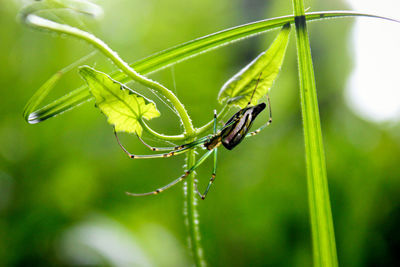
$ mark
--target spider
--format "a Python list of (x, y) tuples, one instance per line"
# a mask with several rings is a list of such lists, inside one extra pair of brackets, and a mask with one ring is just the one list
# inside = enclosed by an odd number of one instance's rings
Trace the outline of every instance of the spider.
[(218, 147), (222, 144), (226, 149), (231, 150), (244, 140), (244, 138), (256, 135), (264, 128), (272, 123), (272, 114), (269, 94), (267, 94), (267, 99), (269, 114), (269, 120), (259, 128), (249, 133), (249, 131), (256, 117), (265, 109), (266, 105), (264, 102), (251, 107), (251, 102), (258, 85), (259, 78), (249, 101), (245, 108), (241, 109), (228, 120), (221, 129), (217, 130), (217, 112), (214, 110), (213, 122), (213, 133), (189, 143), (174, 147), (164, 147), (160, 148), (151, 146), (144, 142), (144, 140), (137, 136), (144, 145), (153, 151), (164, 151), (169, 150), (168, 153), (145, 155), (141, 155), (131, 154), (121, 143), (114, 129), (114, 134), (119, 145), (128, 156), (133, 159), (158, 158), (165, 158), (181, 154), (200, 146), (204, 146), (207, 151), (192, 167), (185, 171), (183, 175), (166, 185), (153, 191), (145, 193), (131, 193), (127, 192), (128, 195), (133, 196), (139, 196), (156, 195), (177, 184), (182, 181), (208, 158), (213, 152), (214, 156), (214, 162), (212, 174), (206, 189), (202, 195), (197, 186), (197, 180), (195, 180), (195, 189), (200, 198), (204, 200), (208, 192), (216, 177), (217, 159), (217, 153)]

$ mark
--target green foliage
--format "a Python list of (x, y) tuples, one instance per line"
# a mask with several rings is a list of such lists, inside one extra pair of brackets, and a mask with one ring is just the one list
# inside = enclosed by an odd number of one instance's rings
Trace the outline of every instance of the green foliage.
[[(247, 38), (253, 37), (257, 35), (282, 26), (288, 23), (294, 23), (294, 15), (286, 16), (263, 20), (238, 26), (208, 35), (176, 46), (154, 54), (129, 65), (134, 69), (143, 75), (158, 71), (183, 61), (224, 46), (226, 46)], [(37, 123), (43, 121), (79, 106), (92, 98), (91, 94), (86, 86), (82, 86), (31, 113), (30, 116), (32, 123)], [(374, 15), (346, 11), (334, 12), (316, 12), (305, 14), (307, 21), (312, 21), (324, 19), (346, 17), (369, 17), (387, 19), (387, 18)], [(32, 24), (32, 20), (25, 19), (29, 13), (37, 10), (36, 4), (40, 5), (40, 2), (32, 4), (35, 8), (28, 7), (22, 10), (22, 22), (32, 27), (42, 29), (47, 29), (45, 25)], [(109, 75), (114, 79), (123, 83), (130, 81), (129, 75), (121, 71), (117, 71)]]
[(122, 84), (112, 79), (107, 75), (92, 68), (86, 66), (80, 68), (79, 71), (80, 75), (85, 79), (89, 87), (91, 94), (95, 97), (96, 105), (108, 118), (108, 122), (114, 126), (116, 132), (122, 132), (135, 133), (140, 136), (142, 135), (142, 127), (139, 123), (143, 118), (147, 120), (160, 116), (160, 114), (156, 107), (155, 103), (148, 99)]
[[(290, 29), (290, 25), (288, 22), (282, 29), (274, 41), (269, 48), (231, 78), (221, 89), (218, 96), (218, 100), (222, 103), (226, 103), (229, 105), (234, 105), (243, 108), (247, 105), (254, 91), (254, 95), (251, 104), (254, 105), (258, 104), (259, 99), (266, 95), (272, 86), (281, 68), (285, 54), (289, 39)], [(253, 90), (257, 86), (256, 92)]]
[[(302, 197), (306, 194), (300, 189), (302, 188), (301, 179), (291, 179), (297, 177), (301, 178), (302, 168), (298, 166), (298, 162), (302, 155), (303, 151), (297, 147), (297, 135), (293, 134), (298, 132), (295, 126), (291, 125), (292, 121), (287, 121), (288, 129), (281, 129), (281, 132), (271, 130), (269, 139), (275, 142), (269, 143), (264, 139), (260, 139), (259, 147), (265, 144), (265, 149), (251, 150), (247, 156), (243, 150), (244, 155), (240, 157), (236, 155), (227, 155), (229, 166), (226, 170), (226, 176), (230, 177), (242, 175), (249, 175), (248, 169), (236, 168), (236, 166), (241, 166), (243, 158), (254, 157), (254, 166), (252, 178), (252, 183), (244, 190), (240, 190), (239, 194), (237, 198), (233, 198), (230, 189), (234, 189), (232, 181), (218, 181), (226, 193), (221, 195), (219, 203), (223, 206), (233, 205), (231, 207), (238, 210), (241, 215), (245, 214), (239, 224), (237, 222), (237, 213), (232, 216), (224, 211), (224, 216), (226, 215), (233, 226), (228, 229), (235, 229), (233, 233), (228, 230), (223, 220), (215, 220), (209, 216), (204, 217), (202, 222), (209, 220), (209, 227), (216, 227), (216, 231), (219, 235), (211, 235), (202, 239), (209, 244), (225, 244), (216, 248), (224, 247), (224, 251), (218, 251), (218, 256), (213, 258), (215, 262), (225, 259), (230, 260), (232, 264), (241, 264), (236, 259), (243, 260), (248, 264), (247, 260), (255, 260), (251, 257), (258, 253), (260, 262), (265, 263), (265, 253), (264, 249), (271, 251), (276, 248), (275, 244), (294, 243), (279, 251), (283, 254), (273, 254), (269, 255), (268, 261), (278, 263), (284, 266), (287, 262), (293, 263), (304, 262), (309, 263), (308, 246), (308, 239), (301, 234), (308, 231), (304, 225), (305, 217), (305, 209), (300, 206), (293, 208), (293, 205), (286, 206), (281, 200), (285, 197), (285, 201), (292, 196), (290, 203), (301, 203)], [(113, 80), (124, 83), (133, 80), (140, 82), (147, 87), (160, 89), (161, 95), (169, 98), (175, 107), (179, 107), (180, 103), (169, 90), (139, 74), (147, 74), (167, 67), (182, 61), (231, 43), (263, 33), (271, 29), (282, 27), (288, 23), (295, 24), (295, 15), (274, 18), (243, 25), (205, 36), (163, 51), (129, 65), (127, 64), (103, 42), (92, 35), (80, 30), (60, 24), (54, 23), (48, 20), (42, 19), (35, 15), (28, 18), (29, 14), (40, 9), (40, 3), (57, 3), (60, 1), (49, 1), (38, 2), (31, 10), (25, 8), (22, 13), (23, 22), (35, 28), (51, 30), (60, 33), (69, 34), (84, 40), (88, 42), (105, 54), (107, 58), (111, 59), (120, 70), (113, 73), (109, 76), (90, 70), (91, 74), (85, 73), (86, 79), (89, 79), (88, 83), (93, 84), (89, 92), (88, 86), (83, 86), (60, 98), (48, 105), (36, 111), (35, 110), (45, 97), (58, 81), (61, 75), (57, 74), (41, 87), (28, 103), (24, 112), (24, 117), (31, 123), (36, 123), (45, 120), (70, 109), (74, 108), (92, 98), (90, 91), (94, 90), (99, 94), (100, 102), (105, 105), (105, 110), (113, 116), (116, 113), (113, 106), (109, 103), (110, 101), (103, 102), (103, 100), (111, 100), (110, 92), (114, 92), (114, 95), (120, 95), (120, 99), (125, 101), (115, 102), (117, 109), (141, 111), (141, 107), (152, 106), (145, 99), (137, 95), (134, 101), (126, 95), (127, 90), (120, 90), (122, 84), (116, 83)], [(125, 199), (121, 201), (120, 196), (122, 191), (126, 190), (126, 184), (121, 184), (121, 190), (110, 191), (113, 186), (107, 188), (102, 181), (97, 184), (98, 188), (103, 187), (98, 194), (104, 193), (102, 197), (106, 196), (109, 209), (112, 209), (122, 217), (132, 213), (132, 217), (125, 218), (128, 222), (127, 225), (131, 225), (132, 218), (138, 221), (145, 223), (149, 220), (160, 221), (160, 217), (163, 220), (170, 220), (169, 216), (162, 216), (166, 209), (162, 204), (157, 213), (151, 212), (147, 213), (140, 209), (141, 205), (131, 205), (121, 206), (121, 202), (126, 203)], [(54, 158), (59, 158), (62, 148), (59, 143), (52, 140), (55, 138), (44, 138), (38, 133), (37, 140), (44, 140), (44, 150), (49, 151), (48, 153), (38, 153), (34, 155), (29, 154), (25, 162), (26, 167), (32, 164), (32, 169), (36, 168), (36, 164), (41, 164), (44, 171), (35, 175), (24, 170), (19, 170), (14, 173), (15, 177), (23, 177), (20, 173), (26, 176), (44, 177), (48, 171), (48, 167), (40, 162), (53, 162), (56, 167), (60, 164), (66, 164), (65, 169), (70, 169), (67, 163), (61, 162), (54, 162)], [(313, 151), (311, 157), (316, 161), (320, 161), (315, 165), (309, 162), (310, 155), (306, 154), (308, 162), (308, 172), (310, 177), (310, 170), (323, 173), (324, 169), (322, 147), (318, 136), (313, 136), (313, 131), (318, 134), (319, 122), (319, 118), (304, 116), (305, 123), (306, 147), (306, 151)], [(106, 180), (120, 170), (119, 177), (127, 183), (137, 188), (137, 185), (130, 176), (133, 170), (128, 168), (126, 162), (120, 163), (118, 159), (113, 162), (117, 166), (111, 175), (109, 169), (109, 159), (103, 161), (100, 156), (91, 161), (83, 156), (79, 158), (83, 161), (90, 161), (88, 165), (92, 166), (93, 170), (87, 171), (91, 178), (90, 182), (96, 183), (96, 179), (92, 178), (96, 175)], [(192, 253), (194, 257), (196, 265), (200, 266), (204, 262), (204, 258), (200, 242), (200, 233), (198, 227), (199, 220), (195, 203), (196, 201), (191, 190), (190, 194), (186, 194), (185, 204), (187, 207), (187, 217), (192, 245)], [(326, 207), (327, 200), (327, 196), (326, 184), (319, 185), (320, 180), (315, 180), (316, 187), (310, 189), (310, 191), (323, 194), (310, 195), (309, 203), (312, 208), (311, 213), (313, 216), (322, 210), (325, 216), (324, 220), (316, 220), (320, 225), (320, 229), (325, 230), (331, 226), (326, 221), (330, 215), (330, 210), (324, 209), (319, 210), (320, 204)], [(181, 106), (179, 113), (185, 127), (185, 131), (179, 136), (173, 136), (182, 140), (194, 139), (200, 137), (200, 134), (210, 129), (210, 123), (198, 129), (194, 129), (186, 110)], [(36, 229), (49, 228), (53, 226), (42, 226), (44, 224), (36, 223), (37, 213), (28, 210), (26, 217), (34, 222), (27, 228), (19, 219), (25, 215), (16, 216), (9, 229), (16, 229), (15, 224), (22, 229), (35, 229), (32, 234), (36, 238), (29, 238), (29, 240), (42, 240), (42, 234), (36, 234)], [(355, 13), (351, 12), (317, 12), (304, 15), (307, 21), (346, 16), (362, 16), (379, 17), (372, 15)], [(78, 149), (79, 152), (64, 156), (69, 158), (71, 166), (76, 164), (76, 159), (79, 155), (81, 151), (88, 151), (98, 153), (100, 149), (97, 141), (90, 144), (82, 144)], [(303, 73), (300, 77), (307, 77), (305, 83), (307, 86), (312, 85), (313, 73), (306, 68), (312, 66), (311, 61), (302, 65), (302, 61), (310, 59), (308, 54), (308, 59), (307, 56), (299, 56), (299, 62)], [(244, 80), (248, 79), (248, 85), (241, 87), (239, 91), (232, 92), (231, 97), (236, 97), (242, 95), (248, 96), (248, 89), (250, 84), (254, 82), (254, 73), (249, 72), (240, 76)], [(302, 86), (302, 101), (308, 101), (314, 107), (305, 109), (303, 104), (303, 114), (317, 114), (315, 109), (316, 103), (316, 98), (309, 98), (304, 95), (306, 86)], [(71, 209), (68, 218), (59, 218), (57, 222), (52, 223), (58, 227), (55, 233), (65, 228), (64, 222), (77, 220), (76, 211)], [(31, 192), (31, 188), (43, 184), (47, 184), (46, 176), (43, 181), (35, 181), (35, 185), (31, 184), (26, 185), (26, 194), (22, 197), (36, 201), (36, 191)], [(275, 189), (270, 190), (269, 184), (265, 182), (273, 183), (277, 181), (281, 183), (285, 183), (285, 179), (273, 179), (282, 177), (279, 171), (284, 172), (290, 182), (286, 183), (279, 191)], [(157, 176), (164, 176), (165, 171), (154, 170), (157, 174), (149, 174), (147, 170), (140, 173), (137, 170), (137, 165), (134, 170), (136, 176), (147, 177), (158, 179)], [(269, 244), (264, 244), (260, 246), (261, 242), (253, 247), (247, 246), (252, 235), (257, 239), (267, 242), (274, 239), (276, 242)], [(316, 237), (325, 242), (329, 237), (325, 241), (323, 236), (317, 237), (313, 226), (314, 248), (320, 249), (326, 251), (326, 246), (317, 244), (315, 240)], [(140, 116), (134, 112), (136, 120), (133, 120), (134, 127), (123, 127), (118, 129), (123, 131), (127, 129), (137, 132), (138, 130), (137, 120)], [(261, 201), (274, 210), (267, 213), (259, 212), (259, 204)], [(207, 214), (215, 214), (221, 217), (221, 209), (215, 209), (214, 204), (207, 208)], [(44, 245), (35, 243), (34, 247), (45, 247), (48, 255), (54, 255), (48, 252), (48, 245), (54, 241), (45, 239)], [(187, 163), (189, 167), (195, 163), (195, 151), (190, 151), (189, 158)], [(63, 191), (63, 186), (57, 186), (60, 188), (55, 188), (47, 187), (38, 193), (50, 191), (52, 192)], [(286, 114), (287, 117), (291, 116), (289, 111), (297, 112), (291, 107), (286, 110), (282, 109), (280, 114)], [(306, 239), (305, 243), (293, 239), (293, 231), (302, 238)], [(188, 178), (188, 188), (193, 188), (194, 175)], [(44, 209), (52, 210), (51, 202), (43, 196), (43, 203), (51, 206)], [(210, 107), (209, 101), (203, 101), (207, 103), (200, 108), (203, 115), (205, 109)], [(20, 263), (31, 262), (29, 257), (35, 257), (27, 254)], [(210, 89), (206, 88), (201, 91), (208, 95), (215, 93)], [(298, 45), (302, 45), (303, 48), (309, 49), (309, 44), (304, 45), (304, 42), (298, 39)], [(72, 193), (77, 188), (81, 189), (79, 184), (69, 186)], [(314, 250), (315, 255), (322, 258), (326, 258), (326, 253), (316, 254), (320, 251)], [(80, 120), (69, 119), (71, 125), (82, 123)], [(159, 139), (168, 140), (165, 136), (156, 133), (155, 137)], [(268, 162), (266, 162), (266, 150), (275, 157), (270, 157)], [(79, 8), (79, 13), (90, 13), (83, 8)], [(53, 155), (51, 148), (55, 146), (59, 149)], [(154, 107), (150, 113), (154, 116), (158, 112)], [(286, 264), (290, 266), (296, 265), (301, 266), (307, 266), (310, 264)], [(11, 153), (2, 153), (8, 156), (17, 149), (10, 149)], [(343, 142), (339, 142), (338, 149), (344, 147)], [(352, 144), (347, 144), (347, 149), (352, 151)], [(287, 100), (290, 95), (281, 95), (283, 99)], [(297, 254), (293, 254), (293, 258), (286, 257), (289, 253), (291, 256), (294, 250)], [(271, 167), (267, 173), (265, 168), (269, 163)], [(253, 201), (253, 205), (242, 201), (246, 198), (249, 202)], [(285, 26), (285, 32), (289, 35), (289, 27)], [(309, 141), (313, 142), (317, 142), (317, 146), (310, 145)], [(171, 225), (180, 225), (179, 222), (173, 221)], [(374, 162), (376, 155), (373, 153), (371, 162)], [(93, 205), (93, 210), (97, 211), (100, 208)], [(260, 194), (260, 188), (264, 188), (264, 194)], [(15, 86), (14, 78), (9, 85)], [(22, 83), (24, 88), (32, 85)], [(20, 243), (26, 244), (26, 241), (21, 238)], [(226, 74), (219, 71), (219, 77)], [(88, 127), (86, 131), (90, 132), (93, 128)], [(33, 205), (35, 210), (38, 206), (36, 202)], [(115, 121), (121, 121), (121, 117), (117, 117)], [(137, 28), (137, 24), (132, 24), (131, 27)], [(189, 73), (185, 70), (184, 74), (189, 77)], [(179, 165), (175, 165), (172, 169), (174, 169), (179, 168)], [(58, 209), (53, 209), (54, 214), (58, 212)], [(265, 92), (271, 86), (265, 86)], [(31, 158), (37, 158), (33, 164)], [(240, 161), (236, 164), (234, 163), (239, 157)], [(31, 255), (40, 255), (34, 251)], [(265, 80), (269, 80), (272, 84), (273, 79), (269, 78)], [(135, 108), (128, 108), (132, 103)], [(204, 69), (209, 67), (209, 65), (203, 65)], [(223, 118), (224, 112), (218, 116)], [(63, 153), (71, 151), (67, 148)], [(319, 173), (316, 177), (323, 178)], [(205, 121), (208, 116), (201, 118)], [(112, 203), (113, 195), (116, 200)], [(58, 260), (47, 257), (51, 260), (57, 261)], [(49, 11), (51, 11), (51, 6), (48, 5)], [(6, 150), (2, 147), (1, 153)], [(71, 0), (70, 3), (79, 2)], [(57, 50), (57, 55), (61, 57), (59, 52)], [(269, 53), (274, 46), (264, 55)], [(257, 170), (257, 166), (263, 166)], [(264, 225), (270, 225), (270, 229)], [(304, 36), (305, 30), (300, 37)], [(332, 264), (336, 261), (331, 259)], [(234, 103), (240, 105), (239, 101)], [(238, 250), (240, 246), (244, 249)], [(29, 137), (29, 144), (32, 143)], [(279, 166), (286, 166), (280, 169)], [(338, 175), (339, 178), (345, 175)], [(86, 67), (84, 71), (89, 71)], [(293, 107), (296, 103), (291, 103)], [(82, 196), (86, 193), (82, 191)], [(247, 222), (242, 224), (242, 220)], [(264, 235), (259, 234), (264, 231)], [(268, 235), (268, 240), (264, 238)], [(335, 254), (331, 250), (331, 255)], [(45, 160), (40, 161), (41, 157)], [(131, 49), (125, 52), (131, 52)], [(60, 129), (56, 128), (54, 132)], [(77, 168), (80, 174), (80, 168)], [(237, 182), (241, 181), (235, 181), (235, 187)], [(316, 222), (312, 220), (313, 225)], [(300, 24), (296, 21), (297, 26)], [(277, 49), (282, 52), (281, 48)], [(287, 103), (287, 107), (291, 106)], [(317, 206), (313, 206), (316, 202)], [(126, 212), (128, 208), (130, 212)], [(313, 210), (313, 207), (318, 210)], [(131, 35), (130, 33), (125, 36)]]

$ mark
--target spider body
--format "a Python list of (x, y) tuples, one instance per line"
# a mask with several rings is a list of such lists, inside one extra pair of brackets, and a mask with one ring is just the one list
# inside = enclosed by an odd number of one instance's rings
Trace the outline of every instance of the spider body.
[(236, 113), (226, 122), (221, 130), (212, 136), (208, 140), (204, 142), (204, 146), (207, 150), (211, 150), (218, 147), (222, 144), (226, 149), (231, 150), (235, 147), (245, 138), (251, 127), (256, 117), (265, 109), (266, 105), (264, 102), (255, 106), (251, 106), (240, 110)]
[(239, 144), (245, 137), (249, 131), (254, 121), (259, 114), (265, 109), (266, 105), (265, 103), (261, 103), (257, 105), (245, 108), (240, 110), (229, 119), (225, 124), (223, 128), (220, 133), (221, 137), (222, 144), (226, 149), (231, 150)]

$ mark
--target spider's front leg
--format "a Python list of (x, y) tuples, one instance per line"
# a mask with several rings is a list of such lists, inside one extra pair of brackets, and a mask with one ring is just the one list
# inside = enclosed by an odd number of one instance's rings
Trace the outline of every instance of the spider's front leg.
[[(203, 143), (210, 138), (210, 136), (206, 136), (198, 139), (192, 142), (177, 146), (173, 147), (154, 147), (146, 143), (140, 136), (136, 134), (136, 135), (138, 138), (142, 143), (144, 145), (148, 148), (153, 151), (167, 151), (180, 150), (186, 148), (192, 147), (200, 144)], [(115, 131), (114, 132), (115, 134)]]

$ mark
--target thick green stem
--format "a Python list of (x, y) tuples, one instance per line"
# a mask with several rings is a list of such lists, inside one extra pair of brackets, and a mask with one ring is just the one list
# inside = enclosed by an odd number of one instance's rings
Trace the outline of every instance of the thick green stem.
[(174, 135), (170, 136), (158, 133), (151, 128), (142, 120), (140, 120), (140, 123), (144, 130), (148, 133), (157, 138), (161, 140), (172, 141), (182, 141), (187, 139), (188, 138), (183, 135)]
[(308, 183), (308, 191), (312, 233), (314, 266), (338, 266), (333, 223), (329, 195), (324, 151), (318, 106), (315, 80), (305, 15), (303, 0), (292, 0), (294, 9), (296, 32), (296, 40), (299, 69), (300, 91), (304, 133)]
[[(189, 176), (185, 182), (184, 191), (185, 204), (184, 211), (185, 219), (189, 232), (189, 243), (194, 261), (195, 265), (198, 267), (206, 266), (206, 263), (204, 259), (203, 250), (200, 241), (199, 218), (197, 207), (197, 200), (194, 183), (195, 183), (195, 172), (192, 172)], [(187, 166), (189, 167), (195, 165), (195, 151), (194, 149), (187, 152)]]

